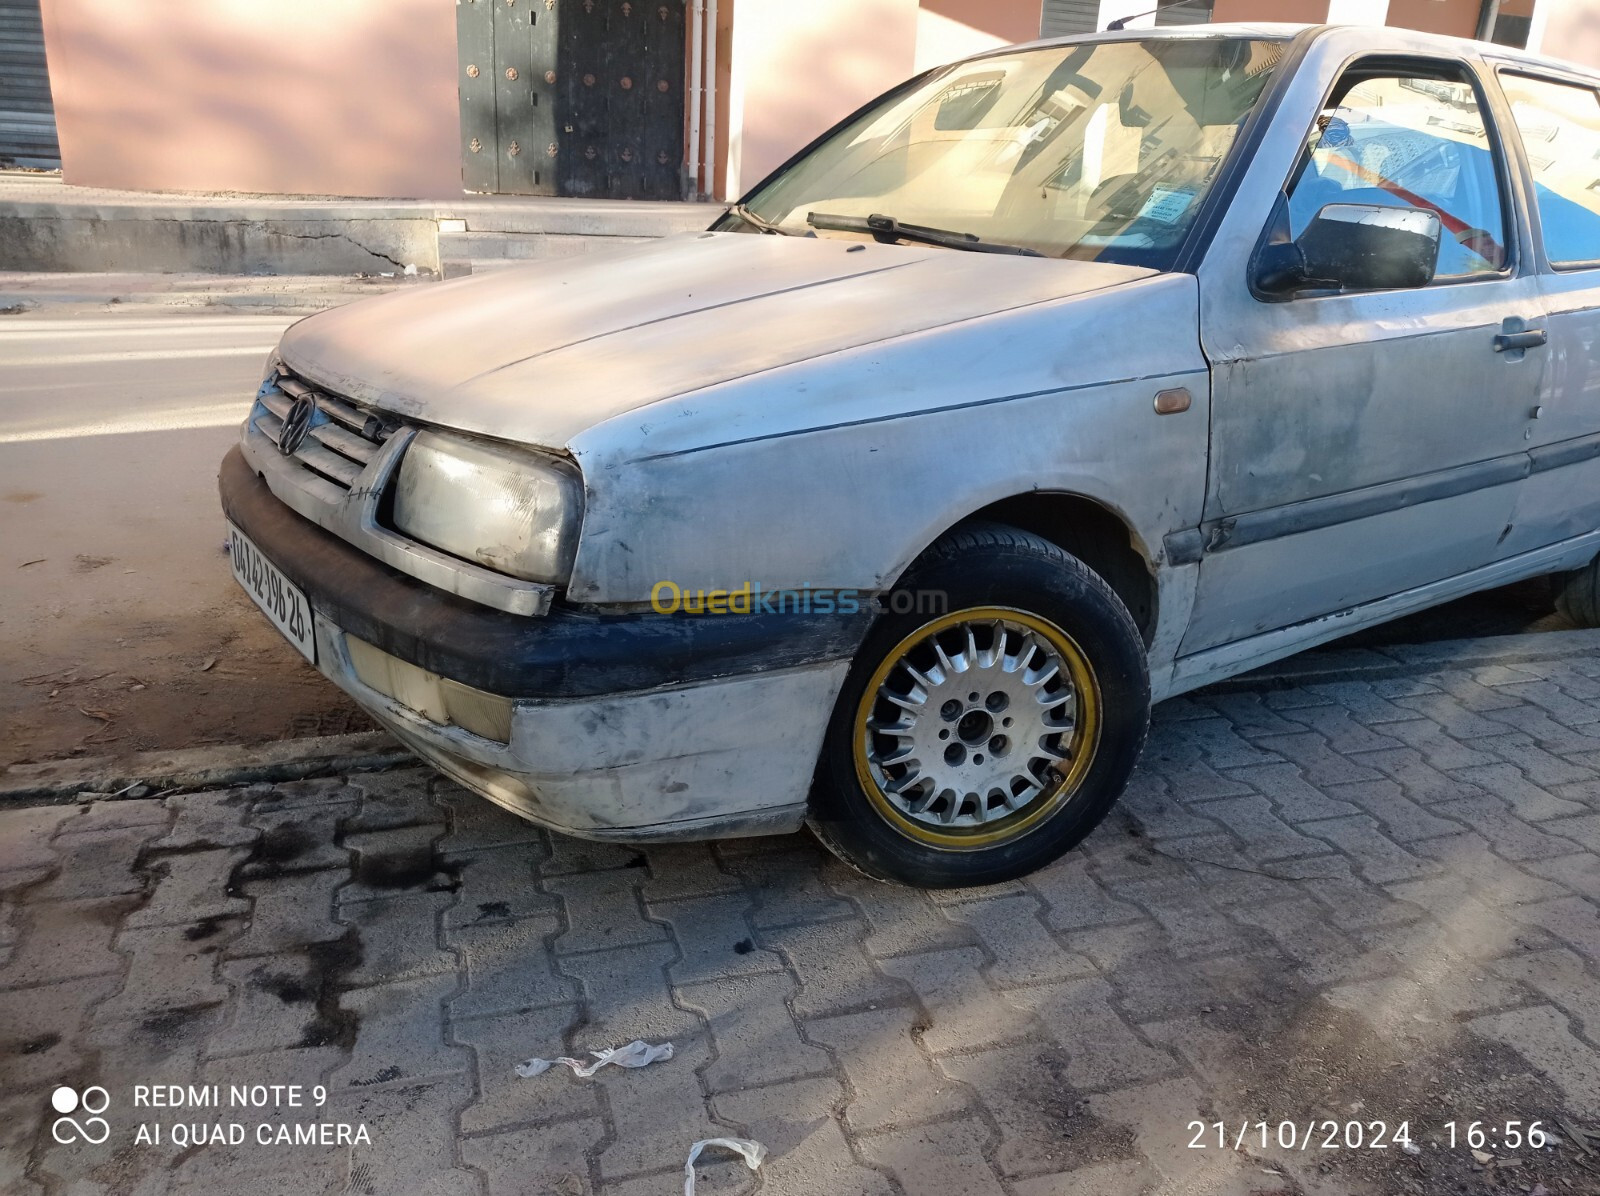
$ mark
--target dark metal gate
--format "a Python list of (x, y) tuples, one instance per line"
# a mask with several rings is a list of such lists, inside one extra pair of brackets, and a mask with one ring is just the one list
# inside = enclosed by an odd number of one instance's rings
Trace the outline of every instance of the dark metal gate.
[(464, 186), (470, 191), (608, 198), (676, 199), (682, 196), (686, 0), (457, 0)]

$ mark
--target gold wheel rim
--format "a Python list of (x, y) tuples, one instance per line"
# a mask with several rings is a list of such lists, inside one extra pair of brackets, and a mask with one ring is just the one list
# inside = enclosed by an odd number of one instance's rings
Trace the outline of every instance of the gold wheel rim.
[(852, 740), (856, 777), (873, 808), (897, 831), (917, 843), (947, 851), (973, 851), (1011, 842), (1029, 833), (1074, 800), (1093, 761), (1101, 728), (1102, 696), (1092, 666), (1074, 639), (1048, 619), (1011, 607), (985, 606), (950, 613), (928, 622), (900, 640), (874, 670), (853, 715)]

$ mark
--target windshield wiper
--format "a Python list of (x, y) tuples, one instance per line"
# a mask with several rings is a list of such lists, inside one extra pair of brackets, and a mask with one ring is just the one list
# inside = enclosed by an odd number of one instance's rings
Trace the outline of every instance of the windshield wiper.
[(764, 234), (792, 236), (807, 236), (812, 235), (793, 230), (785, 229), (761, 216), (757, 215), (742, 203), (737, 203), (728, 208), (728, 213), (754, 227)]
[(881, 242), (906, 241), (975, 252), (1044, 257), (1042, 253), (1026, 247), (985, 241), (973, 234), (924, 226), (901, 223), (892, 216), (876, 214), (861, 217), (812, 212), (807, 215), (807, 224), (816, 229), (870, 234)]

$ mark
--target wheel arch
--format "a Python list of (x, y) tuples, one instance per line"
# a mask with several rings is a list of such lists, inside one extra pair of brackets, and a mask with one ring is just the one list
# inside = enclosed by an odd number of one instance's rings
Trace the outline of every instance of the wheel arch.
[(1125, 517), (1099, 501), (1077, 493), (1061, 491), (1032, 491), (996, 501), (972, 512), (933, 538), (929, 545), (964, 523), (975, 521), (1000, 522), (1037, 535), (1079, 559), (1108, 584), (1127, 607), (1147, 648), (1152, 642), (1158, 623), (1158, 585), (1151, 559), (1140, 536)]

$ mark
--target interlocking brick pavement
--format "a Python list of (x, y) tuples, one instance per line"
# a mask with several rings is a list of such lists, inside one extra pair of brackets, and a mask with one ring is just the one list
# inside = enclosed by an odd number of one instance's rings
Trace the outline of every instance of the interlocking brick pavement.
[[(934, 894), (875, 884), (829, 858), (808, 836), (643, 848), (565, 840), (519, 821), (422, 768), (176, 796), (0, 811), (0, 1189), (8, 1193), (395, 1192), (632, 1196), (679, 1191), (687, 1146), (700, 1136), (754, 1136), (772, 1151), (759, 1176), (728, 1160), (707, 1159), (702, 1190), (828, 1196), (1374, 1196), (1468, 1192), (1600, 1193), (1600, 1153), (1584, 1154), (1571, 1133), (1600, 1127), (1600, 656), (1417, 672), (1414, 676), (1201, 692), (1158, 708), (1149, 747), (1124, 800), (1080, 850), (1022, 883)], [(517, 1077), (517, 1061), (621, 1044), (635, 1037), (675, 1043), (676, 1057), (643, 1070)], [(135, 1104), (138, 1084), (302, 1085), (302, 1103), (172, 1109)], [(1285, 1148), (1277, 1123), (1408, 1124), (1419, 1151)], [(1489, 1144), (1487, 1164), (1446, 1140), (1449, 1122), (1542, 1123), (1560, 1142), (1537, 1152)], [(60, 1139), (48, 1097), (57, 1084), (109, 1092), (108, 1140)], [(331, 1137), (302, 1145), (261, 1145), (254, 1136), (323, 1127)], [(173, 1139), (231, 1122), (245, 1127), (244, 1142)], [(363, 1127), (364, 1140), (337, 1142), (339, 1125)]]

